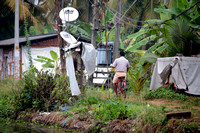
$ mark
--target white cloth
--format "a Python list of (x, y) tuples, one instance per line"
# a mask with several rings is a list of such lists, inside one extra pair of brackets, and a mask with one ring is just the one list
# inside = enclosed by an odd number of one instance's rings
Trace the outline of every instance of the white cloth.
[(200, 76), (200, 58), (194, 57), (169, 57), (165, 58), (158, 58), (156, 64), (154, 68), (153, 74), (151, 80), (150, 90), (154, 90), (162, 86), (163, 85), (162, 82), (163, 82), (160, 76), (160, 75), (166, 66), (170, 64), (176, 58), (178, 58), (178, 63), (172, 68), (170, 78), (170, 83), (172, 83), (173, 82), (178, 89), (184, 89), (186, 93), (197, 95), (200, 95), (200, 80), (199, 82)]
[(70, 87), (71, 90), (72, 96), (81, 94), (77, 81), (75, 75), (75, 73), (73, 61), (72, 54), (71, 55), (67, 55), (66, 63), (67, 73), (68, 77), (69, 75)]
[(82, 48), (82, 52), (81, 57), (83, 61), (84, 65), (88, 75), (90, 76), (91, 75), (94, 73), (96, 66), (96, 51), (93, 45), (89, 43), (87, 43), (81, 42), (83, 43)]

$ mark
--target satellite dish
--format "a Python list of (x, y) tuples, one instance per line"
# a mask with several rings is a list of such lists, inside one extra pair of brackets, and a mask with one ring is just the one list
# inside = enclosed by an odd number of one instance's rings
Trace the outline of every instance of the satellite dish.
[(81, 42), (78, 42), (74, 44), (69, 45), (71, 46), (66, 46), (63, 48), (62, 49), (66, 52), (67, 52), (78, 47), (79, 45), (80, 47)]
[(61, 20), (69, 22), (74, 21), (78, 18), (79, 14), (77, 10), (75, 8), (71, 7), (65, 7), (67, 8), (63, 8), (59, 13), (59, 17), (60, 15)]
[(77, 40), (74, 38), (75, 37), (70, 34), (64, 31), (61, 31), (60, 34), (63, 39), (69, 44), (73, 44), (77, 43)]
[(61, 31), (60, 33), (61, 37), (70, 45), (65, 46), (63, 49), (64, 51), (68, 52), (68, 51), (77, 47), (81, 44), (81, 42), (77, 42), (77, 40), (70, 34), (64, 31)]

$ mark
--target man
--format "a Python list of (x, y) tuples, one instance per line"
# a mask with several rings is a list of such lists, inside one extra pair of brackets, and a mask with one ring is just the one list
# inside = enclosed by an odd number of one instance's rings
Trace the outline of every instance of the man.
[[(117, 90), (117, 84), (119, 81), (118, 77), (125, 76), (126, 79), (126, 73), (130, 67), (130, 63), (129, 62), (124, 56), (125, 55), (124, 51), (121, 51), (120, 53), (120, 57), (116, 59), (115, 60), (113, 64), (111, 64), (111, 67), (115, 68), (115, 74), (113, 80), (113, 88), (116, 95), (116, 96), (118, 95)], [(121, 92), (121, 88), (119, 88), (120, 94)]]

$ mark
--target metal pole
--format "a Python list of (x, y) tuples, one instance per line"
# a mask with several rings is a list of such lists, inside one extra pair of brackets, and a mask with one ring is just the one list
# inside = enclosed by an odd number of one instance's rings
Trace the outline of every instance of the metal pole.
[(19, 0), (15, 0), (15, 37), (14, 52), (14, 77), (15, 79), (19, 79), (20, 77), (20, 65), (19, 63), (20, 57), (19, 53), (20, 55), (19, 48)]

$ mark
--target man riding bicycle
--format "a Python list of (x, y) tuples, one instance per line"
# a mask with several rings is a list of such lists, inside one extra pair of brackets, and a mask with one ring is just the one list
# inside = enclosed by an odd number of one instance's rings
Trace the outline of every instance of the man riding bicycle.
[[(126, 73), (130, 67), (130, 64), (128, 60), (124, 57), (125, 55), (124, 51), (121, 51), (120, 53), (120, 57), (116, 59), (115, 60), (113, 63), (112, 65), (111, 63), (111, 67), (115, 68), (115, 74), (113, 80), (113, 88), (116, 95), (116, 96), (118, 95), (117, 90), (117, 83), (120, 82), (119, 76), (120, 77), (124, 76), (126, 80)], [(121, 91), (121, 88), (119, 88), (119, 93), (123, 93)]]

